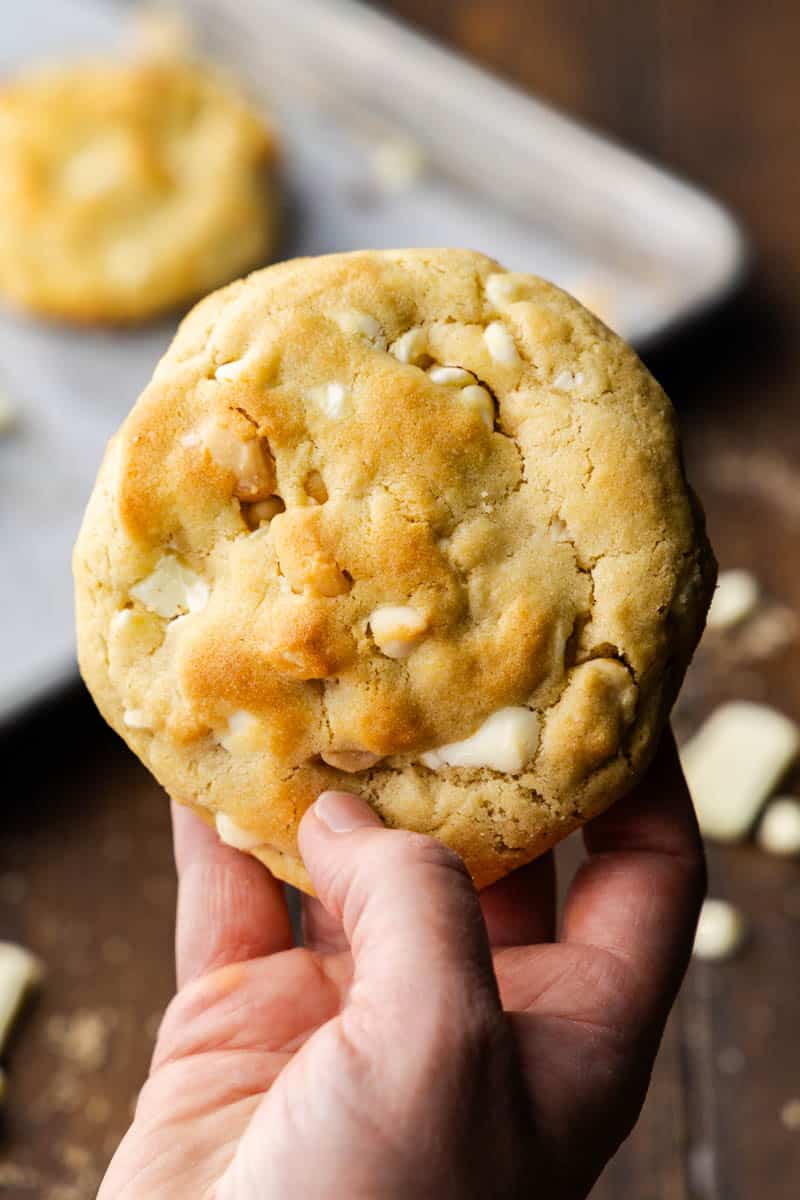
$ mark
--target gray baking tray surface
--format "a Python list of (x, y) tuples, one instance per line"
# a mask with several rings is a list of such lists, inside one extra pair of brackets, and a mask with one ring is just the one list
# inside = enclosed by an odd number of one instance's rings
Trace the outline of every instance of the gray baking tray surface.
[[(574, 291), (640, 347), (659, 338), (723, 298), (740, 275), (745, 254), (741, 234), (729, 216), (705, 194), (569, 120), (384, 15), (348, 0), (187, 0), (182, 6), (200, 47), (238, 75), (256, 98), (274, 113), (285, 145), (286, 229), (281, 257), (371, 246), (462, 244), (489, 252), (514, 269), (535, 271)], [(70, 551), (105, 442), (133, 403), (173, 333), (175, 321), (133, 332), (74, 331), (2, 314), (0, 321), (0, 388), (16, 411), (16, 427), (0, 438), (0, 724), (75, 676)], [(27, 0), (4, 11), (0, 66), (3, 75), (30, 61), (124, 48), (128, 39), (126, 10), (101, 0)]]

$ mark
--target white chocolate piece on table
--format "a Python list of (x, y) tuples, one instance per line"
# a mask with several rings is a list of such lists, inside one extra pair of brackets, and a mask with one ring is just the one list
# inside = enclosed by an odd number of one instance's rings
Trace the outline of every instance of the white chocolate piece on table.
[(790, 796), (780, 796), (770, 801), (763, 815), (757, 833), (757, 841), (762, 850), (777, 856), (791, 858), (800, 856), (800, 800)]
[(13, 1025), (28, 993), (40, 983), (44, 975), (43, 964), (35, 955), (23, 947), (9, 942), (0, 942), (0, 1053), (4, 1046)]
[(707, 616), (707, 628), (720, 629), (730, 628), (742, 622), (754, 612), (759, 602), (760, 590), (757, 579), (749, 572), (743, 569), (732, 569), (720, 573), (716, 589)]
[(718, 708), (679, 753), (702, 833), (712, 839), (722, 842), (737, 842), (747, 835), (764, 803), (797, 756), (800, 745), (800, 731), (795, 723), (779, 712), (766, 706), (749, 702), (739, 701), (725, 704)]
[(731, 957), (741, 948), (747, 931), (746, 923), (740, 910), (724, 900), (708, 898), (703, 903), (699, 919), (692, 952), (693, 957), (706, 961), (722, 961)]

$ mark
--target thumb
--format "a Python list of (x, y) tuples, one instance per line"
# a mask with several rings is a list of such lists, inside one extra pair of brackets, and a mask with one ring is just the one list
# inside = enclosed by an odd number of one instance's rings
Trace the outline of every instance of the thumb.
[(305, 815), (299, 830), (300, 849), (316, 891), (325, 908), (341, 921), (353, 954), (355, 970), (352, 999), (360, 993), (380, 1003), (383, 1020), (392, 1012), (401, 1013), (406, 1023), (410, 1012), (418, 1015), (423, 995), (427, 1011), (485, 1018), (487, 1010), (501, 1011), (487, 934), (476, 891), (461, 859), (453, 851), (429, 836), (385, 828), (367, 803), (347, 792), (324, 792)]

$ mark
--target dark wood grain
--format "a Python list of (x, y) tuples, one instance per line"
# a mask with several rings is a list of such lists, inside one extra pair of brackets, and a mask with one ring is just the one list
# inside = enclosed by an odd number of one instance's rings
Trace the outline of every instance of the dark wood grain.
[[(796, 299), (800, 274), (800, 172), (798, 154), (800, 7), (790, 0), (757, 9), (744, 0), (699, 5), (695, 0), (618, 0), (614, 5), (562, 0), (395, 0), (386, 6), (543, 97), (711, 188), (742, 218), (754, 241), (754, 268), (745, 293), (727, 312), (658, 355), (652, 362), (683, 414), (689, 468), (707, 506), (710, 532), (723, 565), (750, 566), (773, 599), (800, 614), (800, 317)], [(146, 1072), (155, 1023), (170, 994), (174, 890), (166, 804), (146, 773), (102, 726), (85, 697), (76, 691), (2, 743), (5, 787), (0, 828), (0, 937), (16, 938), (40, 952), (49, 965), (49, 983), (22, 1025), (8, 1055), (10, 1099), (0, 1132), (0, 1195), (18, 1197), (90, 1197)], [(781, 1106), (800, 1093), (800, 865), (769, 860), (751, 847), (710, 852), (711, 891), (740, 903), (752, 922), (750, 945), (737, 961), (717, 967), (693, 966), (669, 1026), (640, 1125), (597, 1184), (594, 1200), (795, 1200), (800, 1190), (800, 1135), (780, 1123)], [(800, 649), (796, 639), (759, 658), (733, 639), (716, 639), (699, 656), (676, 718), (685, 732), (715, 703), (730, 696), (766, 699), (800, 719)], [(65, 1023), (88, 1019), (97, 1054), (65, 1054)]]

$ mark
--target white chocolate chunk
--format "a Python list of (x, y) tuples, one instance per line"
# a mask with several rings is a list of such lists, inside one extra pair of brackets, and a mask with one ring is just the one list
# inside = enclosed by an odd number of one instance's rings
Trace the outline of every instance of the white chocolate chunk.
[(332, 419), (340, 419), (347, 415), (349, 408), (349, 398), (347, 390), (340, 382), (332, 382), (310, 390), (309, 395), (312, 400), (325, 415)]
[(438, 365), (430, 368), (428, 373), (432, 382), (441, 385), (462, 387), (476, 382), (475, 375), (460, 366)]
[(112, 616), (109, 627), (111, 633), (115, 635), (124, 632), (133, 623), (133, 610), (125, 608), (117, 612)]
[(0, 390), (0, 436), (10, 431), (15, 426), (15, 411), (8, 396), (4, 391)]
[(225, 844), (242, 851), (251, 850), (264, 843), (263, 837), (241, 827), (224, 813), (218, 812), (215, 818), (216, 829), (221, 841)]
[(746, 934), (746, 924), (742, 913), (730, 903), (719, 899), (710, 898), (703, 901), (692, 952), (693, 957), (706, 961), (720, 961), (730, 958), (740, 949)]
[(227, 730), (218, 736), (220, 743), (230, 754), (244, 754), (264, 749), (266, 733), (263, 723), (251, 713), (246, 710), (237, 710), (229, 717)]
[(381, 324), (375, 317), (357, 310), (350, 309), (341, 311), (333, 315), (333, 320), (344, 333), (362, 336), (378, 348), (385, 349), (386, 339)]
[(369, 619), (369, 625), (374, 641), (382, 653), (390, 658), (399, 660), (408, 657), (424, 636), (428, 626), (427, 620), (423, 614), (411, 606), (399, 605), (385, 605), (374, 610)]
[(488, 429), (493, 430), (495, 413), (493, 398), (486, 388), (476, 383), (463, 388), (459, 393), (459, 401), (479, 413)]
[(573, 373), (572, 371), (564, 369), (554, 378), (552, 386), (556, 389), (562, 391), (570, 391), (582, 385), (584, 381), (584, 374), (580, 371)]
[(800, 731), (795, 723), (769, 707), (748, 702), (731, 702), (718, 708), (680, 752), (681, 760), (697, 813), (701, 831), (710, 838), (724, 842), (735, 842), (745, 837), (764, 803), (796, 757), (800, 748)]
[(221, 364), (215, 369), (215, 379), (221, 382), (232, 382), (241, 379), (246, 373), (249, 365), (246, 358), (242, 358)]
[(381, 756), (368, 751), (360, 750), (327, 750), (321, 752), (320, 756), (324, 762), (333, 767), (348, 773), (356, 773), (367, 770), (380, 761)]
[(793, 858), (800, 856), (800, 802), (797, 798), (789, 796), (777, 797), (768, 804), (758, 829), (757, 836), (758, 845), (767, 852), (776, 856)]
[(183, 614), (199, 612), (206, 607), (210, 594), (208, 585), (203, 579), (172, 555), (167, 555), (161, 558), (154, 571), (130, 589), (130, 595), (150, 611), (168, 620)]
[(231, 471), (236, 477), (234, 494), (238, 499), (252, 501), (266, 498), (275, 490), (276, 482), (274, 462), (261, 437), (242, 438), (231, 429), (210, 416), (200, 427), (200, 438), (216, 464), (225, 470)]
[(514, 365), (520, 361), (518, 352), (512, 336), (502, 322), (497, 321), (489, 324), (485, 330), (484, 337), (491, 356), (493, 360), (504, 365)]
[(150, 719), (143, 709), (129, 709), (125, 708), (123, 715), (123, 720), (125, 725), (131, 728), (140, 729), (147, 729), (151, 728)]
[(400, 336), (390, 347), (390, 353), (399, 361), (406, 364), (415, 364), (428, 353), (428, 340), (426, 331), (421, 327), (415, 327)]
[(486, 767), (499, 772), (512, 773), (522, 770), (535, 754), (539, 742), (540, 722), (537, 714), (524, 707), (507, 707), (492, 714), (474, 734), (465, 740), (449, 744), (423, 754), (420, 761), (434, 771), (442, 766), (465, 767)]
[(758, 604), (760, 592), (758, 582), (751, 573), (743, 569), (733, 569), (722, 572), (719, 577), (717, 587), (707, 617), (707, 627), (723, 629), (732, 627), (740, 623), (753, 613)]
[(485, 292), (489, 301), (495, 308), (500, 309), (523, 298), (525, 294), (526, 288), (524, 280), (510, 273), (495, 273), (488, 277), (485, 284)]
[(28, 993), (40, 983), (44, 976), (43, 964), (37, 957), (25, 948), (11, 942), (0, 942), (0, 1053), (1, 1053), (14, 1022)]

